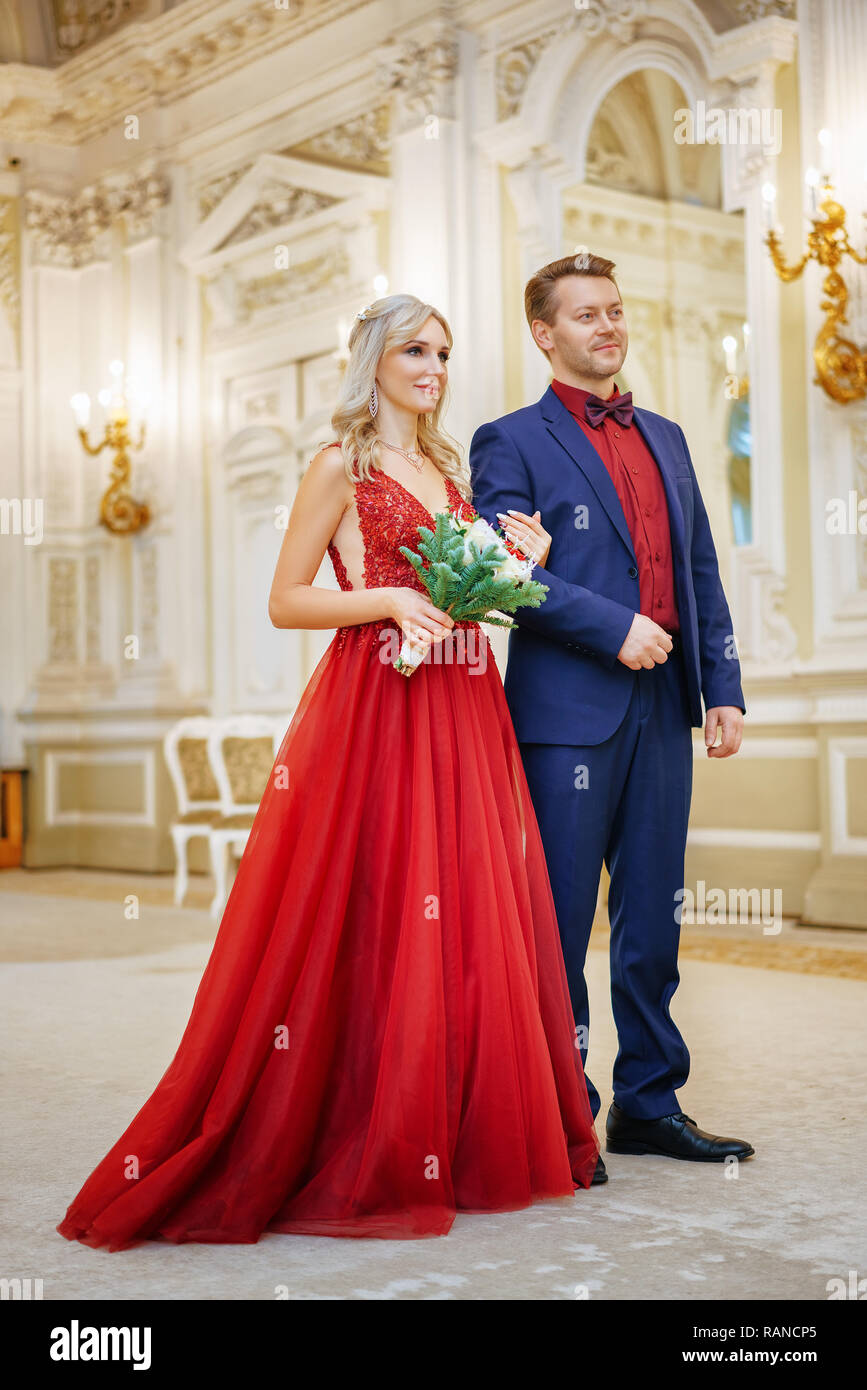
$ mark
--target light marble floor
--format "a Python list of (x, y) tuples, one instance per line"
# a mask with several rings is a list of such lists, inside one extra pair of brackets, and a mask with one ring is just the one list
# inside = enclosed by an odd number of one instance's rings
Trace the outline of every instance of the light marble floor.
[[(834, 974), (827, 960), (784, 963), (780, 950), (798, 928), (760, 943), (772, 967), (731, 963), (694, 928), (684, 928), (683, 977), (672, 1010), (692, 1052), (692, 1073), (679, 1101), (703, 1128), (749, 1138), (757, 1153), (729, 1178), (722, 1167), (651, 1157), (605, 1156), (611, 1180), (605, 1186), (510, 1214), (459, 1217), (446, 1238), (402, 1242), (265, 1235), (255, 1246), (174, 1246), (153, 1242), (115, 1254), (67, 1242), (54, 1229), (80, 1184), (125, 1127), (169, 1064), (184, 1026), (216, 930), (202, 907), (172, 908), (169, 881), (135, 876), (14, 871), (0, 876), (0, 995), (5, 1023), (0, 1275), (43, 1278), (44, 1299), (117, 1297), (124, 1299), (466, 1299), (825, 1300), (829, 1278), (867, 1277), (867, 1103), (863, 1081), (867, 1014), (863, 980)], [(603, 1133), (616, 1040), (610, 1009), (603, 923), (587, 959), (594, 1035), (587, 1067), (604, 1097), (598, 1128)], [(821, 956), (826, 949), (861, 955), (867, 942), (859, 933), (819, 933), (801, 939)], [(123, 895), (139, 892), (140, 918), (124, 918)], [(732, 935), (750, 944), (750, 928)]]

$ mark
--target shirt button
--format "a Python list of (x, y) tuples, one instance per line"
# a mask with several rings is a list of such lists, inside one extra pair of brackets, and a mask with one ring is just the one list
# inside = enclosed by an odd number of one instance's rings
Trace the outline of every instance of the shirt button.
[(663, 607), (663, 602), (660, 598), (657, 603), (657, 607), (659, 608)]
[(614, 432), (614, 436), (617, 438), (621, 437), (620, 436), (620, 432), (616, 430)]
[(637, 474), (638, 473), (638, 469), (633, 467), (633, 469), (632, 470), (634, 474)]
[(662, 557), (661, 556), (659, 552), (655, 552), (655, 560), (660, 561)]
[(647, 517), (651, 514), (649, 508), (644, 508), (644, 513)]

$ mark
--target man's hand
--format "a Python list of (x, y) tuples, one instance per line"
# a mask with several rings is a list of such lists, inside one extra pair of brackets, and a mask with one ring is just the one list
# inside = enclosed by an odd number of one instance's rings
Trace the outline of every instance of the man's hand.
[(637, 612), (617, 658), (632, 670), (650, 669), (666, 660), (673, 647), (672, 639), (667, 632), (651, 619)]
[[(706, 709), (705, 740), (708, 757), (727, 757), (737, 752), (741, 744), (744, 720), (743, 711), (739, 707), (723, 706)], [(718, 726), (721, 731), (721, 741), (719, 745), (714, 746)]]

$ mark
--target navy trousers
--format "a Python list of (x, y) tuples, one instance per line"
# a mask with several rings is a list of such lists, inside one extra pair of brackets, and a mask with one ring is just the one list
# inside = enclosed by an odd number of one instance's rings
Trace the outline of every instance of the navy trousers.
[[(520, 743), (521, 754), (542, 837), (556, 909), (582, 1061), (586, 1063), (589, 1034), (589, 1011), (584, 966), (603, 860), (610, 873), (609, 903), (611, 998), (619, 1045), (613, 1071), (614, 1101), (630, 1116), (651, 1120), (681, 1109), (674, 1092), (685, 1083), (689, 1070), (689, 1053), (668, 1009), (678, 984), (679, 910), (692, 782), (692, 735), (683, 664), (676, 634), (673, 649), (664, 663), (636, 672), (633, 692), (622, 723), (611, 737), (598, 745)], [(601, 1105), (598, 1091), (587, 1076), (588, 1092), (594, 1119)]]

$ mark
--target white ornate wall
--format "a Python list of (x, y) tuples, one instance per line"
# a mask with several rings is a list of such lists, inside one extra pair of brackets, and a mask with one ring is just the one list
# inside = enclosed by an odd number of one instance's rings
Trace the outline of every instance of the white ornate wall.
[[(78, 862), (168, 868), (170, 797), (157, 747), (164, 729), (184, 711), (291, 710), (331, 634), (276, 633), (267, 621), (267, 588), (281, 538), (274, 512), (291, 501), (306, 460), (325, 438), (337, 376), (337, 324), (374, 297), (373, 276), (437, 301), (456, 332), (449, 428), (466, 446), (475, 425), (540, 395), (546, 366), (522, 323), (521, 290), (530, 272), (579, 241), (618, 260), (633, 338), (625, 375), (641, 401), (682, 422), (699, 469), (733, 606), (748, 695), (749, 747), (728, 765), (697, 763), (690, 867), (710, 881), (784, 885), (786, 911), (866, 926), (867, 576), (863, 537), (834, 544), (823, 527), (826, 496), (866, 486), (864, 406), (832, 406), (811, 382), (810, 345), (818, 324), (817, 277), (781, 287), (762, 244), (761, 184), (775, 173), (772, 152), (759, 143), (723, 147), (720, 208), (617, 188), (618, 162), (603, 164), (590, 136), (606, 96), (640, 74), (664, 74), (690, 104), (773, 107), (790, 64), (798, 63), (802, 151), (782, 157), (806, 168), (813, 131), (824, 122), (852, 135), (840, 189), (855, 221), (863, 199), (863, 95), (864, 9), (854, 1), (656, 0), (592, 0), (581, 10), (548, 0), (515, 7), (488, 0), (447, 4), (189, 0), (52, 60), (4, 67), (0, 100), (0, 417), (9, 446), (0, 460), (2, 496), (45, 499), (45, 536), (38, 547), (2, 536), (3, 640), (19, 659), (0, 670), (2, 757), (31, 766), (29, 863)], [(108, 535), (95, 522), (107, 465), (82, 456), (67, 403), (74, 390), (96, 391), (107, 360), (117, 355), (152, 381), (147, 447), (134, 461), (134, 492), (153, 506), (152, 524), (131, 540)], [(752, 326), (753, 544), (732, 546), (724, 476), (722, 375), (716, 344), (746, 316)], [(806, 491), (788, 432), (804, 410)], [(139, 658), (124, 659), (124, 636), (139, 637)], [(780, 334), (795, 305), (804, 323)]]

